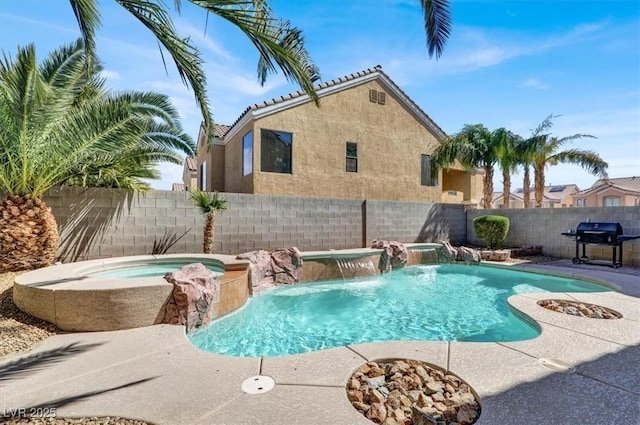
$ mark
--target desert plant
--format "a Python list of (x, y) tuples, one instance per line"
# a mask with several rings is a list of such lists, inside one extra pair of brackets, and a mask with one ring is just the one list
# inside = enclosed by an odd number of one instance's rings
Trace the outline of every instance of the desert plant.
[(151, 255), (162, 255), (167, 253), (169, 249), (182, 239), (185, 235), (191, 231), (191, 227), (179, 236), (175, 231), (166, 230), (163, 236), (159, 239), (156, 237), (152, 248)]
[(478, 237), (485, 243), (488, 249), (495, 249), (501, 247), (508, 233), (509, 227), (509, 220), (507, 217), (496, 215), (483, 215), (473, 219), (474, 228)]
[(191, 198), (194, 203), (206, 217), (204, 230), (203, 247), (203, 253), (212, 253), (215, 234), (215, 215), (217, 211), (226, 210), (227, 208), (227, 201), (219, 196), (218, 192), (213, 192), (211, 195), (196, 189), (191, 192)]
[(117, 187), (135, 190), (149, 189), (149, 184), (142, 178), (159, 178), (155, 165), (163, 161), (182, 163), (182, 157), (176, 150), (192, 156), (194, 148), (192, 139), (183, 132), (177, 113), (167, 96), (149, 92), (131, 92), (111, 93), (104, 86), (104, 80), (100, 75), (101, 67), (96, 57), (92, 59), (90, 70), (85, 67), (87, 53), (81, 40), (51, 52), (40, 65), (36, 59), (35, 46), (19, 47), (14, 59), (4, 51), (0, 63), (0, 194), (6, 197), (0, 201), (0, 272), (34, 269), (52, 264), (59, 244), (59, 234), (55, 217), (41, 197), (52, 187), (62, 185)]

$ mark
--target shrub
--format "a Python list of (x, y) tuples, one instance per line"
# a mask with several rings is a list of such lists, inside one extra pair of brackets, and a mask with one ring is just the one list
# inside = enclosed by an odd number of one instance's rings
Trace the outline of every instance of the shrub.
[(509, 220), (507, 217), (495, 215), (485, 215), (483, 216), (479, 216), (473, 219), (474, 228), (478, 237), (486, 244), (489, 249), (495, 249), (501, 247), (508, 233), (509, 227)]

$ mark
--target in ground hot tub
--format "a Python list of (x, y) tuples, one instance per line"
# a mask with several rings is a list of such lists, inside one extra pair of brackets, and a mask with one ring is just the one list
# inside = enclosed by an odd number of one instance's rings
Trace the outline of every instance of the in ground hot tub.
[(244, 305), (249, 295), (247, 280), (248, 261), (236, 260), (234, 256), (203, 254), (172, 254), (153, 256), (135, 256), (86, 261), (48, 267), (29, 272), (16, 277), (13, 292), (14, 301), (20, 309), (34, 316), (52, 323), (66, 331), (103, 331), (136, 328), (160, 323), (164, 316), (164, 307), (174, 287), (163, 278), (166, 272), (178, 269), (188, 264), (201, 263), (221, 276), (219, 314), (224, 315)]

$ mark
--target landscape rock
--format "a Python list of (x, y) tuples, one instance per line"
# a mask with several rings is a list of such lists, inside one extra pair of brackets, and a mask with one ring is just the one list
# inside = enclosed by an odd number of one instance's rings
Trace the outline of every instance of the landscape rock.
[[(444, 372), (423, 362), (415, 360), (390, 360), (386, 361), (369, 362), (360, 366), (347, 382), (347, 396), (357, 410), (373, 422), (385, 425), (400, 425), (433, 424), (436, 417), (439, 424), (452, 425), (469, 425), (477, 420), (480, 414), (480, 407), (470, 387), (458, 377)], [(380, 372), (384, 375), (370, 377)]]
[(439, 252), (439, 256), (438, 261), (441, 263), (450, 263), (455, 261), (457, 257), (457, 250), (447, 241), (439, 241), (443, 245)]
[(252, 293), (256, 294), (268, 289), (281, 285), (292, 284), (299, 282), (302, 271), (302, 259), (300, 255), (300, 251), (295, 247), (290, 248), (276, 249), (270, 253), (266, 251), (261, 250), (238, 254), (235, 259), (249, 260), (250, 264), (250, 274)]
[(556, 300), (549, 299), (537, 301), (537, 304), (549, 310), (574, 316), (598, 319), (618, 319), (622, 317), (621, 314), (605, 307), (601, 306), (565, 300)]
[(217, 316), (217, 305), (219, 301), (220, 291), (219, 287), (220, 283), (219, 274), (207, 269), (201, 262), (184, 266), (179, 270), (167, 273), (164, 277), (168, 282), (173, 284), (173, 290), (170, 298), (165, 308), (165, 313), (162, 323), (185, 325), (188, 333), (202, 326), (206, 325)]
[(376, 249), (382, 249), (384, 250), (381, 255), (379, 263), (379, 271), (384, 272), (388, 271), (391, 269), (402, 268), (407, 264), (408, 256), (408, 251), (406, 247), (403, 243), (395, 241), (377, 240), (373, 240), (371, 248)]
[(467, 263), (473, 263), (478, 264), (481, 260), (481, 256), (479, 251), (475, 249), (467, 247), (462, 246), (457, 248), (457, 253), (456, 260)]

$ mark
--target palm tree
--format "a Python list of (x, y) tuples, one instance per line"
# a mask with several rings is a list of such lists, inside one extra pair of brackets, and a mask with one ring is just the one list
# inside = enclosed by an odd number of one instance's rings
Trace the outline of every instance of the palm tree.
[(587, 134), (576, 134), (560, 138), (551, 136), (551, 134), (545, 132), (553, 126), (552, 120), (558, 116), (549, 115), (538, 127), (534, 132), (533, 136), (526, 142), (530, 145), (532, 162), (535, 175), (535, 208), (541, 208), (545, 184), (545, 170), (547, 166), (565, 163), (579, 165), (593, 175), (597, 175), (601, 178), (606, 178), (608, 163), (603, 160), (596, 152), (588, 150), (572, 149), (559, 151), (565, 143), (582, 138), (596, 138)]
[(177, 114), (166, 96), (150, 93), (108, 93), (104, 88), (104, 80), (99, 77), (100, 65), (94, 57), (90, 70), (86, 68), (86, 53), (79, 41), (50, 53), (46, 60), (38, 65), (34, 46), (19, 47), (14, 61), (4, 53), (0, 65), (0, 194), (7, 196), (0, 204), (0, 270), (23, 270), (46, 266), (52, 264), (58, 245), (59, 235), (54, 215), (41, 197), (52, 187), (62, 184), (90, 185), (94, 184), (143, 190), (149, 186), (140, 177), (154, 177), (153, 167), (161, 160), (180, 164), (182, 159), (173, 149), (178, 149), (187, 154), (193, 154), (194, 142), (182, 131)]
[[(228, 21), (240, 29), (250, 40), (259, 52), (258, 75), (260, 83), (264, 84), (268, 74), (276, 71), (276, 66), (281, 69), (288, 80), (297, 83), (319, 105), (319, 100), (313, 85), (320, 78), (318, 69), (311, 59), (304, 45), (304, 38), (300, 29), (291, 26), (289, 22), (276, 18), (266, 0), (188, 0), (193, 4)], [(184, 83), (193, 88), (195, 97), (203, 115), (205, 128), (211, 128), (212, 121), (206, 90), (206, 78), (203, 69), (203, 60), (197, 47), (187, 38), (180, 37), (177, 33), (165, 4), (157, 0), (115, 0), (124, 8), (149, 29), (171, 56)], [(449, 0), (419, 0), (423, 11), (428, 50), (430, 57), (440, 57), (450, 33), (451, 27)], [(101, 22), (97, 0), (69, 0), (73, 10), (91, 59), (95, 49), (95, 37)], [(181, 0), (173, 0), (179, 14), (181, 7)], [(210, 141), (213, 142), (213, 134), (209, 134)]]
[(493, 180), (494, 166), (498, 160), (497, 151), (497, 144), (498, 138), (496, 132), (492, 132), (480, 124), (472, 125), (466, 124), (460, 132), (445, 140), (434, 152), (434, 162), (440, 167), (446, 168), (452, 164), (457, 160), (467, 170), (476, 171), (479, 167), (484, 171), (483, 182), (483, 198), (481, 202), (482, 207), (486, 209), (491, 208), (491, 204), (493, 192)]
[(214, 192), (210, 195), (197, 189), (191, 192), (191, 198), (194, 203), (206, 217), (203, 238), (203, 253), (213, 253), (213, 247), (215, 235), (215, 214), (219, 211), (227, 209), (227, 201), (219, 196), (218, 192)]
[(518, 164), (518, 148), (522, 141), (521, 137), (503, 128), (499, 128), (493, 132), (496, 144), (496, 153), (502, 173), (503, 191), (503, 207), (509, 209), (511, 188), (511, 174), (516, 171)]

